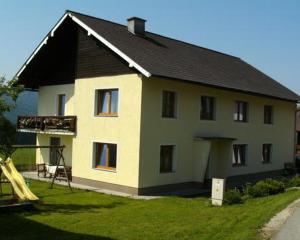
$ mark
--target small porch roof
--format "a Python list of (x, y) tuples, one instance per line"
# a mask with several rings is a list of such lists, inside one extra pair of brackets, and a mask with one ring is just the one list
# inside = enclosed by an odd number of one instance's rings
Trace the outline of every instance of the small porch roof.
[(230, 137), (216, 136), (195, 136), (194, 139), (194, 141), (210, 140), (220, 140), (229, 141), (233, 141), (237, 139), (237, 138)]

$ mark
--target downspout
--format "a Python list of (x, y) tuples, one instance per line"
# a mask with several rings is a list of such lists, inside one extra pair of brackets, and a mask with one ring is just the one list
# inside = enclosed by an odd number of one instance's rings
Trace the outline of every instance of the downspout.
[(296, 157), (295, 159), (297, 152), (297, 113), (300, 112), (300, 108), (299, 110), (296, 104), (296, 107), (294, 121), (294, 147), (293, 162), (297, 163), (296, 162)]

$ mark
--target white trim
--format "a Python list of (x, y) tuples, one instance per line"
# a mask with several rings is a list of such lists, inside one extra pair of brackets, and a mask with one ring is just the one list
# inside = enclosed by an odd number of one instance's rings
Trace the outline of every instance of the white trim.
[(17, 129), (17, 132), (28, 133), (35, 133), (49, 135), (64, 135), (73, 136), (76, 134), (73, 132), (62, 131), (56, 130), (44, 130), (46, 131), (31, 129)]
[(132, 66), (138, 70), (146, 76), (150, 78), (151, 74), (135, 62), (125, 54), (109, 42), (84, 23), (77, 18), (71, 14), (70, 15), (70, 16), (74, 22), (75, 22), (89, 32), (87, 33), (92, 35), (117, 54), (129, 63), (129, 66)]
[[(31, 61), (43, 46), (43, 45), (47, 44), (47, 42), (49, 37), (49, 33), (42, 41), (30, 56), (19, 71), (17, 72), (16, 77), (18, 78), (25, 69), (26, 67)], [(65, 19), (66, 17), (70, 15), (69, 13), (65, 13), (62, 18), (58, 21), (50, 32), (50, 36), (53, 37), (56, 30), (62, 23)]]
[(50, 32), (43, 40), (38, 46), (35, 51), (31, 54), (27, 61), (24, 64), (21, 69), (17, 72), (16, 76), (19, 77), (26, 67), (31, 61), (39, 51), (42, 47), (43, 45), (47, 44), (47, 43), (49, 36), (53, 37), (56, 30), (59, 26), (63, 23), (67, 16), (70, 16), (72, 20), (87, 31), (88, 36), (92, 35), (118, 55), (126, 61), (128, 62), (129, 66), (129, 67), (133, 67), (147, 77), (151, 77), (151, 73), (146, 70), (134, 61), (120, 50), (113, 45), (80, 20), (74, 16), (70, 13), (66, 13), (53, 28)]
[(64, 14), (64, 15), (54, 27), (51, 31), (51, 37), (55, 36), (54, 35), (54, 33), (56, 30), (61, 24), (65, 19), (68, 15), (69, 17), (69, 14), (68, 13)]

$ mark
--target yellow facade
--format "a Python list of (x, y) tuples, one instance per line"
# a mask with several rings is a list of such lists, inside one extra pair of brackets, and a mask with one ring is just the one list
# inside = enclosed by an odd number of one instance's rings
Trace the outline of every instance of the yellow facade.
[[(44, 86), (39, 87), (38, 102), (38, 116), (57, 116), (58, 100), (58, 94), (66, 94), (65, 115), (74, 115), (74, 84), (64, 84), (66, 85)], [(61, 144), (67, 146), (64, 150), (64, 155), (67, 166), (72, 166), (72, 148), (73, 136), (59, 135), (41, 134), (37, 134), (37, 145), (41, 145), (48, 146), (50, 143), (50, 137), (61, 137)], [(50, 157), (49, 149), (36, 149), (36, 163), (49, 163), (49, 155)]]
[[(66, 159), (71, 159), (72, 169), (72, 175), (76, 177), (137, 188), (141, 188), (169, 184), (188, 182), (202, 182), (205, 177), (222, 177), (270, 171), (282, 169), (284, 162), (289, 162), (293, 160), (294, 138), (294, 119), (295, 103), (219, 89), (188, 83), (157, 78), (144, 78), (137, 74), (130, 74), (117, 76), (77, 79), (74, 84), (42, 87), (39, 90), (39, 115), (56, 115), (56, 95), (65, 93), (67, 98), (66, 109), (66, 115), (77, 115), (77, 132), (75, 136), (62, 136), (62, 141), (66, 146)], [(100, 89), (115, 89), (119, 89), (118, 116), (114, 117), (100, 117), (95, 114), (96, 91)], [(94, 169), (94, 142), (117, 144), (117, 166), (115, 171)], [(162, 95), (163, 90), (175, 91), (177, 95), (177, 119), (165, 119), (161, 117)], [(160, 145), (176, 145), (175, 153), (174, 172), (160, 174)], [(216, 97), (216, 121), (208, 121), (200, 120), (200, 99), (202, 95)], [(248, 144), (246, 166), (238, 167), (232, 167), (232, 143), (239, 143)], [(238, 100), (249, 102), (249, 121), (245, 123), (233, 122), (234, 104)], [(273, 144), (271, 164), (261, 164), (262, 143), (269, 143)], [(263, 111), (264, 105), (272, 105), (274, 109), (274, 124), (269, 125), (263, 124)], [(224, 140), (195, 140), (195, 137), (212, 136), (235, 138), (235, 141)], [(49, 155), (46, 150), (38, 151), (37, 162), (46, 162)], [(48, 144), (50, 135), (38, 134), (38, 144)], [(209, 156), (210, 162), (206, 162)]]
[[(73, 143), (73, 176), (132, 187), (138, 187), (139, 152), (140, 146), (139, 138), (140, 132), (142, 81), (140, 77), (135, 74), (128, 75), (82, 79), (76, 80), (75, 85), (75, 96), (74, 101), (76, 113), (78, 117), (77, 128), (77, 133)], [(100, 89), (119, 89), (118, 117), (98, 117), (95, 113), (96, 91)], [(117, 166), (115, 171), (97, 169), (93, 168), (94, 154), (93, 142), (117, 144)]]
[(61, 94), (65, 94), (66, 98), (65, 115), (73, 115), (75, 114), (74, 105), (74, 89), (75, 85), (73, 84), (65, 84), (65, 85), (43, 86), (39, 87), (38, 102), (38, 115), (43, 116), (56, 116), (57, 114), (58, 102), (58, 95)]
[[(177, 81), (156, 78), (152, 78), (143, 80), (141, 132), (140, 167), (140, 187), (146, 187), (184, 182), (199, 181), (203, 172), (199, 170), (199, 162), (201, 158), (201, 153), (196, 157), (194, 153), (195, 142), (194, 138), (200, 136), (214, 136), (236, 138), (234, 142), (224, 141), (212, 141), (207, 177), (223, 177), (284, 169), (284, 162), (293, 162), (295, 120), (294, 115), (296, 103), (246, 94)], [(160, 145), (176, 144), (175, 163), (175, 171), (171, 173), (159, 174), (159, 153)], [(162, 90), (168, 90), (177, 92), (177, 119), (172, 119), (161, 118)], [(200, 120), (200, 96), (211, 96), (216, 98), (216, 121)], [(246, 166), (232, 167), (232, 151), (230, 147), (234, 144), (248, 144)], [(234, 107), (235, 101), (246, 101), (249, 105), (249, 117), (246, 123), (233, 121)], [(262, 164), (262, 143), (269, 143), (273, 144), (271, 164)], [(272, 105), (274, 109), (274, 124), (269, 125), (263, 124), (263, 113), (264, 105)]]

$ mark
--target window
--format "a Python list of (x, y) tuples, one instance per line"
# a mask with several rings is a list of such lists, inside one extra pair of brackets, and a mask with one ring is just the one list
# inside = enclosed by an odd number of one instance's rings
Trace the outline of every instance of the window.
[(64, 116), (65, 114), (65, 96), (66, 98), (65, 94), (59, 94), (58, 96), (58, 100), (57, 115), (60, 116)]
[(176, 98), (176, 93), (171, 91), (163, 91), (162, 102), (162, 117), (169, 118), (176, 118)]
[(236, 101), (235, 103), (235, 107), (234, 120), (236, 121), (243, 122), (247, 122), (248, 114), (248, 103), (246, 102), (240, 101)]
[(201, 112), (200, 116), (201, 120), (214, 120), (215, 118), (215, 99), (212, 97), (202, 96), (201, 99)]
[(95, 155), (95, 168), (114, 169), (116, 168), (117, 152), (117, 145), (115, 144), (99, 143), (95, 143), (96, 148)]
[(271, 161), (271, 152), (272, 144), (263, 144), (262, 153), (262, 162), (265, 163), (270, 163)]
[(98, 90), (97, 107), (97, 115), (104, 116), (116, 116), (118, 113), (118, 90), (116, 89), (107, 89), (105, 90)]
[(267, 124), (272, 124), (273, 122), (273, 107), (268, 105), (265, 105), (264, 108), (264, 123)]
[(172, 172), (173, 170), (174, 152), (175, 145), (164, 145), (160, 147), (160, 173), (165, 173)]
[(300, 132), (298, 130), (297, 133), (297, 145), (300, 145)]
[(233, 145), (233, 156), (232, 165), (235, 166), (244, 166), (246, 162), (246, 149), (247, 145), (245, 144), (237, 144)]

